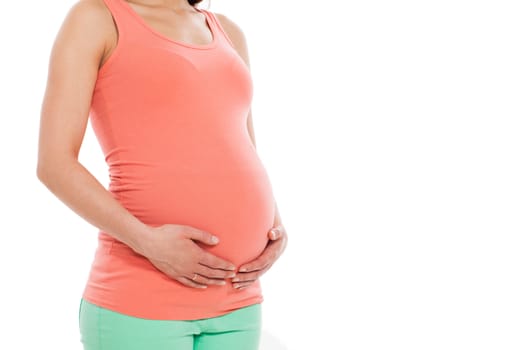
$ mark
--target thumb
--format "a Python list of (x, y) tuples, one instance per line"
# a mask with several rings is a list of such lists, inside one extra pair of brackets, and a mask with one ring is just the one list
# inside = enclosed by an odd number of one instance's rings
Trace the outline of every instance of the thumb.
[(281, 238), (282, 234), (281, 227), (280, 225), (276, 227), (275, 227), (270, 230), (268, 235), (271, 240), (276, 240), (280, 238)]
[(192, 228), (187, 231), (187, 237), (193, 240), (199, 241), (205, 243), (205, 244), (214, 245), (218, 243), (219, 241), (218, 237), (215, 236), (210, 233), (198, 229)]

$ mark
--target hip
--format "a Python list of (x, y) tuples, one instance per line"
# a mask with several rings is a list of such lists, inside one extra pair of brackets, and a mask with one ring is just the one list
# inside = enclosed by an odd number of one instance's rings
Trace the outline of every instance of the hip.
[(219, 316), (190, 320), (165, 320), (141, 318), (132, 316), (103, 307), (82, 298), (79, 307), (79, 326), (81, 341), (85, 350), (112, 349), (126, 348), (130, 350), (151, 348), (158, 349), (168, 348), (185, 350), (204, 349), (219, 349), (227, 344), (229, 349), (257, 349), (259, 342), (262, 318), (261, 303), (255, 303), (238, 308)]

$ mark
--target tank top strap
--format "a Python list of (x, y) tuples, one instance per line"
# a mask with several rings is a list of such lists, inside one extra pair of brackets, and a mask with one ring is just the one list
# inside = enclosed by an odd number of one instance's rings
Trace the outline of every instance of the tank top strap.
[(215, 28), (212, 28), (217, 35), (218, 35), (220, 40), (225, 41), (231, 46), (234, 47), (233, 43), (222, 26), (215, 13), (211, 11), (203, 9), (198, 10), (204, 12), (210, 20), (210, 25), (214, 27)]
[(126, 0), (103, 0), (110, 12), (116, 25), (120, 42), (122, 42), (134, 37), (136, 33), (140, 33), (141, 28), (134, 17), (135, 17), (129, 4), (124, 1)]

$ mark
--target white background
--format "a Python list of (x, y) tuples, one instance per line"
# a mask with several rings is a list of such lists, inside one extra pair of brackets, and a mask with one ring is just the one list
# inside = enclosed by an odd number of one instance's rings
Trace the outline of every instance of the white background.
[[(255, 1), (213, 0), (210, 9), (227, 15), (242, 27), (248, 40), (255, 88), (253, 115), (258, 150), (268, 172), (289, 238), (288, 250), (262, 280), (265, 296), (263, 350), (300, 349), (462, 349), (525, 349), (525, 168), (524, 164), (525, 70), (525, 12), (519, 1), (448, 0), (434, 1)], [(96, 231), (56, 199), (35, 177), (39, 113), (45, 87), (49, 52), (57, 31), (73, 1), (11, 1), (3, 6), (0, 35), (2, 45), (0, 91), (1, 110), (0, 141), (2, 201), (0, 317), (2, 326), (0, 349), (81, 349), (78, 331), (78, 304), (96, 245)], [(106, 165), (90, 128), (81, 151), (81, 161), (106, 185)]]

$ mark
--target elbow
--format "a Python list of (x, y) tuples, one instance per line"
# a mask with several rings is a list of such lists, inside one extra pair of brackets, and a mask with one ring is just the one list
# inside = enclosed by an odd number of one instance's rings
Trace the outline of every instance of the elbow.
[(45, 185), (49, 187), (52, 182), (53, 182), (69, 169), (72, 162), (72, 160), (68, 159), (63, 159), (53, 158), (49, 159), (40, 158), (37, 163), (36, 168), (36, 175), (38, 180)]
[(36, 175), (38, 180), (44, 184), (49, 181), (49, 179), (52, 175), (51, 169), (55, 167), (51, 164), (54, 157), (48, 152), (44, 152), (40, 149), (38, 153), (38, 158), (36, 166)]
[(41, 183), (45, 184), (49, 181), (50, 175), (50, 171), (48, 170), (48, 166), (43, 162), (42, 161), (38, 161), (36, 168), (36, 174), (37, 178)]
[(41, 182), (43, 182), (45, 177), (45, 169), (43, 164), (41, 160), (38, 160), (36, 166), (36, 175), (37, 179)]

